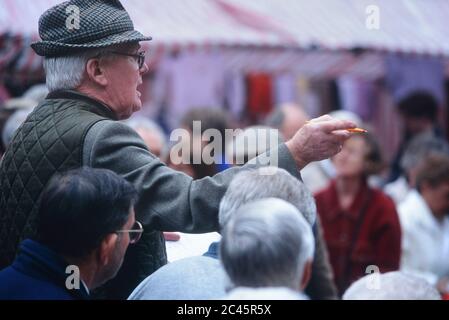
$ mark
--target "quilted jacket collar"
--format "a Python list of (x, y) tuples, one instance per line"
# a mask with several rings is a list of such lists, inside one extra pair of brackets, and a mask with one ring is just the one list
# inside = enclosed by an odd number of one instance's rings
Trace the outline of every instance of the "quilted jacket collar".
[(90, 106), (95, 108), (94, 112), (100, 115), (108, 118), (114, 120), (118, 120), (117, 116), (113, 112), (110, 107), (98, 100), (93, 98), (74, 90), (58, 90), (51, 92), (47, 95), (46, 99), (61, 99), (78, 100), (86, 103)]

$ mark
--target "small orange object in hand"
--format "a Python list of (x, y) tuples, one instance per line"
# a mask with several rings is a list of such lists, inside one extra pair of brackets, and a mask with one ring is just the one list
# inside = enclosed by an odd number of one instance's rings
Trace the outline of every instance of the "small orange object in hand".
[(351, 128), (349, 129), (345, 129), (349, 132), (354, 133), (367, 133), (368, 131), (364, 129), (360, 128)]
[[(369, 132), (365, 129), (359, 128), (350, 128), (348, 129), (345, 130), (352, 133), (365, 133)], [(307, 124), (308, 124), (312, 122), (312, 121), (309, 120), (304, 123)]]

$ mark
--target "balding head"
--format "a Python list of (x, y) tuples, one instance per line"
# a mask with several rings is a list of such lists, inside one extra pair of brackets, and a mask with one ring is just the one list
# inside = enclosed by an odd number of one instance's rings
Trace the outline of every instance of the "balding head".
[(288, 140), (293, 137), (296, 132), (309, 120), (309, 117), (302, 106), (292, 103), (287, 103), (280, 106), (268, 116), (266, 123), (269, 126), (280, 130), (285, 139)]

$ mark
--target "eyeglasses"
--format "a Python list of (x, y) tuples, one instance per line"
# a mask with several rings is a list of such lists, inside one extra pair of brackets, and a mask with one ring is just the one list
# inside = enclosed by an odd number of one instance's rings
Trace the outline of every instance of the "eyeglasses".
[(143, 66), (145, 61), (145, 51), (141, 51), (136, 54), (132, 54), (115, 51), (106, 51), (109, 53), (125, 56), (129, 56), (135, 58), (138, 63), (139, 69), (139, 70), (142, 69)]
[(141, 236), (143, 232), (143, 228), (142, 224), (138, 221), (135, 221), (135, 222), (132, 229), (128, 230), (118, 230), (114, 232), (119, 233), (129, 233), (130, 241), (131, 244), (137, 243), (141, 237)]

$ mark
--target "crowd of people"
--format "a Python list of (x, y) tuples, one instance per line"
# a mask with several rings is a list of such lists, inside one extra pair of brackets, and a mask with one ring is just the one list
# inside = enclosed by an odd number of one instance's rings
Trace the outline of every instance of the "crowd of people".
[[(143, 107), (138, 88), (148, 68), (138, 42), (151, 40), (135, 30), (127, 13), (118, 1), (96, 3), (82, 21), (87, 25), (73, 34), (66, 29), (62, 20), (67, 5), (89, 6), (89, 2), (73, 0), (54, 7), (44, 13), (39, 22), (40, 41), (32, 45), (37, 54), (45, 57), (46, 86), (38, 86), (21, 97), (10, 100), (0, 110), (0, 299), (119, 299), (142, 300), (249, 299), (323, 300), (328, 299), (440, 299), (449, 297), (449, 146), (437, 124), (438, 106), (431, 94), (423, 91), (413, 92), (397, 104), (403, 124), (403, 140), (391, 165), (384, 159), (381, 145), (372, 129), (354, 113), (340, 110), (311, 120), (302, 106), (291, 103), (279, 106), (261, 123), (243, 127), (223, 109), (211, 106), (192, 109), (181, 118), (181, 141), (175, 141), (152, 119), (131, 115)], [(176, 242), (193, 250), (185, 257), (167, 262), (167, 252)], [(212, 232), (216, 235), (203, 252), (194, 251), (197, 242), (206, 241), (202, 234)], [(356, 127), (369, 129), (362, 134), (347, 131)], [(231, 140), (227, 139), (227, 129), (237, 129)], [(112, 14), (120, 23), (106, 24)], [(188, 238), (187, 233), (198, 234), (197, 238)], [(214, 161), (203, 158), (206, 152)]]

